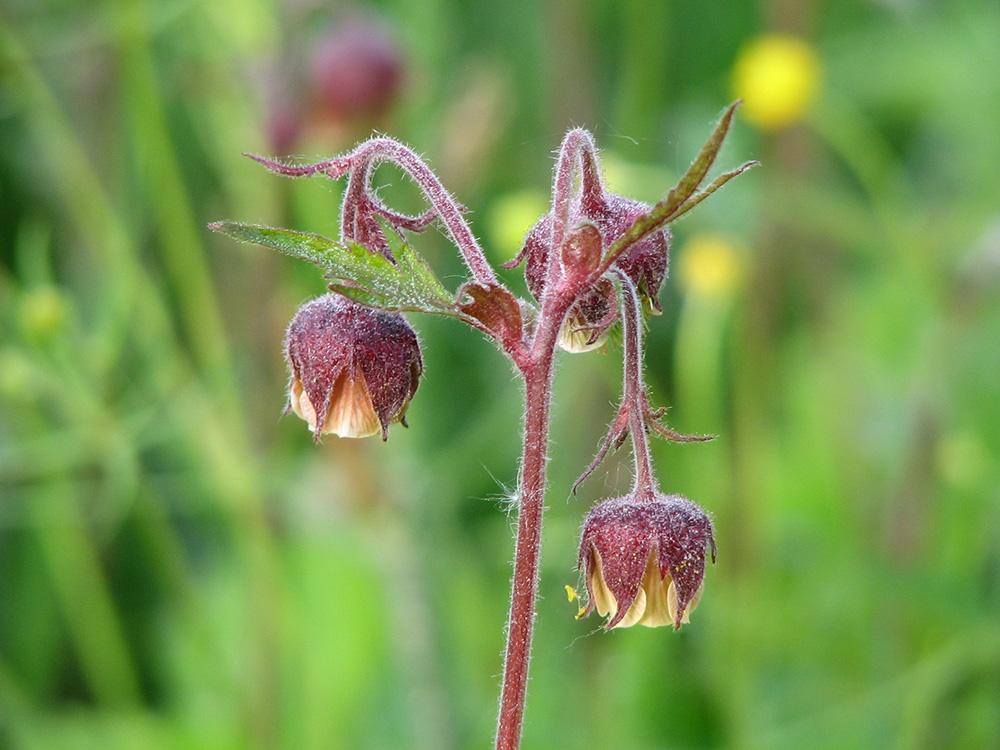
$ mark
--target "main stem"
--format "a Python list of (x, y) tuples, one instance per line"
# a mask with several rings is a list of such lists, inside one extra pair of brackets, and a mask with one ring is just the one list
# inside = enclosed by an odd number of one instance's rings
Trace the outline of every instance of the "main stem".
[(546, 471), (549, 419), (555, 350), (560, 328), (575, 295), (552, 294), (543, 304), (538, 327), (527, 359), (520, 368), (525, 382), (525, 414), (523, 450), (520, 475), (518, 520), (510, 613), (508, 621), (507, 642), (496, 739), (496, 750), (517, 750), (520, 744), (535, 613)]
[(549, 404), (551, 389), (551, 364), (546, 368), (540, 368), (526, 377), (526, 415), (516, 543), (511, 602), (508, 624), (508, 636), (496, 740), (496, 750), (516, 750), (520, 743), (534, 620), (541, 538)]

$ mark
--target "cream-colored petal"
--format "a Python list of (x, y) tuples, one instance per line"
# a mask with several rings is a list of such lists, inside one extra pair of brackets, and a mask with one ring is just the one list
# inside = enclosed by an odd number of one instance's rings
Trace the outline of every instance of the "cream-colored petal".
[(601, 616), (613, 617), (617, 612), (617, 602), (605, 583), (602, 564), (600, 555), (595, 548), (591, 546), (591, 553), (593, 561), (590, 578), (591, 590), (595, 607)]
[(289, 405), (293, 412), (308, 423), (310, 429), (315, 433), (316, 425), (316, 412), (311, 402), (305, 392), (301, 382), (297, 377), (292, 382), (289, 397)]
[(588, 324), (575, 317), (566, 320), (560, 332), (559, 341), (559, 346), (566, 351), (572, 353), (581, 353), (593, 350), (603, 346), (608, 337), (606, 333), (602, 335), (594, 343), (589, 343), (593, 331), (588, 329), (581, 329)]
[(623, 618), (614, 627), (629, 627), (641, 621), (646, 610), (647, 606), (647, 599), (646, 592), (640, 587), (635, 599)]
[(673, 586), (673, 582), (671, 576), (661, 576), (657, 554), (654, 548), (649, 557), (642, 584), (642, 588), (646, 593), (646, 611), (639, 623), (649, 627), (667, 626), (673, 624), (676, 607), (671, 607), (670, 592)]
[[(675, 620), (678, 606), (678, 599), (676, 587), (672, 578), (667, 592), (671, 619), (671, 623)], [(690, 622), (689, 615), (696, 607), (702, 595), (703, 586), (700, 586), (693, 596), (684, 611), (681, 618), (681, 623), (685, 624)]]
[(358, 369), (351, 378), (345, 370), (341, 372), (334, 384), (330, 400), (330, 406), (323, 432), (327, 434), (334, 434), (342, 437), (357, 438), (371, 436), (381, 432), (381, 424), (374, 409), (363, 373)]
[(628, 628), (638, 623), (652, 627), (659, 624), (660, 617), (658, 611), (662, 609), (665, 596), (660, 590), (660, 572), (656, 565), (656, 551), (649, 553), (639, 589), (625, 615), (615, 627), (620, 628)]

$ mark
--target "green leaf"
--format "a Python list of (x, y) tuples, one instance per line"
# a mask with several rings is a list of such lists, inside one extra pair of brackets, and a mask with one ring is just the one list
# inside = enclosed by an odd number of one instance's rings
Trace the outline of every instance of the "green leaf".
[(208, 227), (242, 241), (263, 246), (314, 263), (325, 271), (331, 289), (358, 302), (382, 309), (396, 311), (415, 311), (464, 317), (455, 304), (454, 295), (444, 288), (427, 264), (415, 254), (396, 232), (386, 232), (396, 259), (396, 264), (358, 244), (346, 245), (315, 234), (302, 233), (289, 230), (235, 222), (215, 222)]
[(737, 169), (720, 176), (704, 192), (696, 193), (706, 176), (722, 146), (731, 124), (735, 112), (742, 100), (738, 100), (730, 105), (724, 112), (711, 135), (696, 158), (674, 188), (648, 212), (639, 216), (618, 240), (614, 242), (605, 255), (601, 264), (602, 271), (607, 270), (616, 259), (637, 242), (683, 215), (731, 179), (757, 164), (757, 162), (748, 162)]

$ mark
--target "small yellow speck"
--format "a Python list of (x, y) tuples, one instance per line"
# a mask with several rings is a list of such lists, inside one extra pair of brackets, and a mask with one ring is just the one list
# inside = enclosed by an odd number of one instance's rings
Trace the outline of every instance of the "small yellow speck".
[[(567, 594), (568, 601), (572, 602), (576, 600), (580, 600), (581, 598), (574, 588), (567, 584), (565, 587)], [(581, 619), (586, 613), (586, 608), (582, 606), (578, 606), (578, 611), (575, 616), (576, 619)]]

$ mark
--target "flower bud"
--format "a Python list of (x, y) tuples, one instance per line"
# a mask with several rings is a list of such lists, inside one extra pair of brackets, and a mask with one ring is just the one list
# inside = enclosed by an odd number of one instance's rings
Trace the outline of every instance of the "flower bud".
[(701, 595), (707, 549), (711, 549), (713, 563), (715, 559), (715, 545), (711, 519), (696, 505), (680, 495), (648, 494), (630, 495), (605, 501), (594, 507), (584, 521), (577, 569), (584, 567), (589, 600), (584, 614), (588, 614), (596, 607), (600, 615), (609, 617), (606, 628), (631, 626), (638, 623), (651, 627), (672, 624), (675, 629), (687, 622)]
[(397, 420), (405, 424), (404, 415), (422, 374), (422, 361), (416, 335), (402, 315), (363, 306), (339, 295), (327, 294), (301, 306), (286, 333), (285, 350), (291, 373), (288, 409), (307, 421), (317, 440), (324, 434), (332, 433), (342, 437), (364, 437), (380, 433), (386, 439), (389, 425)]
[[(591, 350), (602, 345), (611, 326), (617, 318), (616, 298), (613, 286), (603, 278), (581, 297), (569, 314), (559, 344), (568, 351), (579, 352)], [(660, 311), (658, 296), (667, 274), (670, 236), (669, 229), (663, 228), (632, 247), (615, 263), (635, 285), (641, 297), (651, 310)], [(626, 231), (637, 218), (650, 210), (650, 205), (609, 193), (602, 193), (599, 200), (584, 201), (578, 198), (571, 202), (568, 227), (593, 224), (600, 233), (603, 253)], [(540, 301), (544, 293), (551, 246), (552, 216), (550, 212), (542, 217), (529, 232), (520, 256), (524, 258), (527, 284), (533, 296)]]
[(403, 80), (404, 62), (396, 39), (390, 27), (378, 17), (359, 17), (350, 19), (336, 27), (323, 37), (314, 53), (311, 63), (312, 86), (323, 114), (339, 122), (376, 119), (386, 111), (397, 97)]

